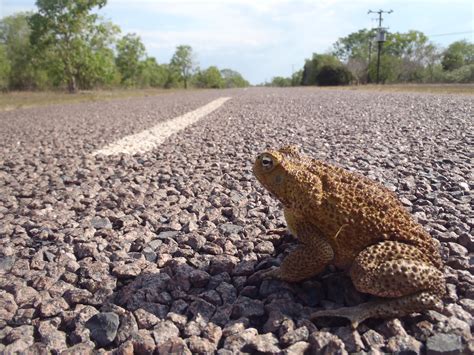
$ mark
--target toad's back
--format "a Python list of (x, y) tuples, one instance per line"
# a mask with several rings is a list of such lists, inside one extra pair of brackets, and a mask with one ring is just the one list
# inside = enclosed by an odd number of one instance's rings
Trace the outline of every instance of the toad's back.
[(398, 241), (415, 246), (426, 253), (436, 267), (441, 267), (441, 259), (436, 245), (433, 239), (410, 215), (392, 192), (378, 183), (363, 176), (329, 164), (313, 159), (307, 159), (304, 164), (310, 173), (319, 177), (322, 187), (322, 198), (319, 208), (313, 204), (311, 209), (303, 212), (323, 233), (330, 242), (336, 253), (335, 263), (343, 266), (351, 263), (354, 257), (367, 246), (386, 240)]

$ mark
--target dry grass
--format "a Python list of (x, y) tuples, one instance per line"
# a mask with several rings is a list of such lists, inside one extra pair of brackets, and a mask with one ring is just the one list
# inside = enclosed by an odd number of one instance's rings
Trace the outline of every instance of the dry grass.
[(474, 84), (394, 84), (382, 85), (370, 84), (368, 85), (348, 86), (343, 88), (351, 90), (385, 91), (392, 92), (417, 92), (437, 94), (461, 94), (474, 95)]
[[(7, 111), (22, 108), (65, 103), (75, 103), (107, 100), (131, 97), (142, 97), (166, 94), (178, 91), (177, 89), (118, 89), (114, 90), (106, 90), (82, 91), (76, 94), (70, 94), (63, 91), (27, 92), (16, 92), (0, 93), (0, 111)], [(418, 92), (438, 94), (461, 94), (474, 95), (474, 84), (402, 84), (380, 85), (370, 84), (370, 85), (326, 87), (324, 89), (366, 90), (371, 91), (398, 92)], [(186, 91), (191, 91), (191, 88)]]
[(167, 94), (178, 90), (156, 89), (129, 89), (131, 90), (120, 89), (116, 90), (106, 90), (82, 91), (76, 94), (70, 94), (66, 92), (60, 91), (30, 92), (16, 92), (0, 93), (0, 111), (6, 111), (21, 108), (31, 107), (55, 104), (68, 103), (75, 103), (107, 100), (131, 97), (140, 97)]

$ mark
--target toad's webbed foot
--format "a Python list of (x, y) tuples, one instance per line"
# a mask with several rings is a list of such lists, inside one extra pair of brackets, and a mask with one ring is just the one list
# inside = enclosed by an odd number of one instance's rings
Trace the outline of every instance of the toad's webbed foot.
[(416, 294), (406, 296), (394, 299), (382, 299), (375, 301), (364, 303), (351, 307), (345, 307), (337, 309), (317, 311), (311, 314), (311, 319), (322, 317), (341, 317), (349, 319), (354, 330), (360, 323), (369, 318), (381, 318), (398, 317), (428, 309), (433, 309), (438, 311), (442, 311), (443, 305), (440, 299), (434, 294), (427, 292), (421, 292)]

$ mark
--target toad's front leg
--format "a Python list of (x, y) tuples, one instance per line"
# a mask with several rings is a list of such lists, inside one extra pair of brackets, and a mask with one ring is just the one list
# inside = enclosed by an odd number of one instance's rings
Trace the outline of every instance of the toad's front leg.
[(285, 216), (287, 219), (289, 229), (297, 238), (302, 243), (284, 259), (280, 267), (272, 269), (262, 274), (262, 278), (276, 278), (290, 282), (298, 282), (309, 278), (321, 272), (334, 258), (334, 253), (331, 246), (321, 235), (319, 230), (312, 224), (302, 221), (296, 222), (288, 217), (285, 210)]

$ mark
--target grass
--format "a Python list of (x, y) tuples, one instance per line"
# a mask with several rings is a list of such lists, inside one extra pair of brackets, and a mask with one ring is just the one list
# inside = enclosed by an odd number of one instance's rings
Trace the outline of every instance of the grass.
[(350, 90), (364, 90), (375, 91), (398, 92), (416, 92), (438, 94), (461, 94), (474, 95), (474, 84), (392, 84), (382, 85), (371, 84), (367, 85), (351, 86), (343, 87)]
[(166, 89), (117, 89), (115, 90), (105, 90), (81, 91), (76, 94), (72, 94), (62, 91), (54, 91), (32, 92), (24, 91), (0, 93), (0, 111), (7, 111), (22, 108), (32, 107), (65, 103), (76, 103), (98, 101), (132, 97), (141, 97), (159, 95), (175, 92), (178, 90)]
[[(0, 111), (6, 111), (21, 108), (67, 103), (75, 103), (107, 100), (132, 97), (141, 97), (159, 95), (175, 92), (183, 89), (117, 89), (113, 90), (105, 90), (83, 91), (73, 95), (63, 91), (25, 92), (16, 92), (0, 93)], [(379, 85), (372, 84), (368, 85), (337, 87), (325, 87), (325, 89), (367, 90), (372, 91), (399, 92), (419, 92), (437, 94), (461, 94), (474, 95), (474, 84), (399, 84)], [(188, 91), (194, 90), (190, 88)]]

